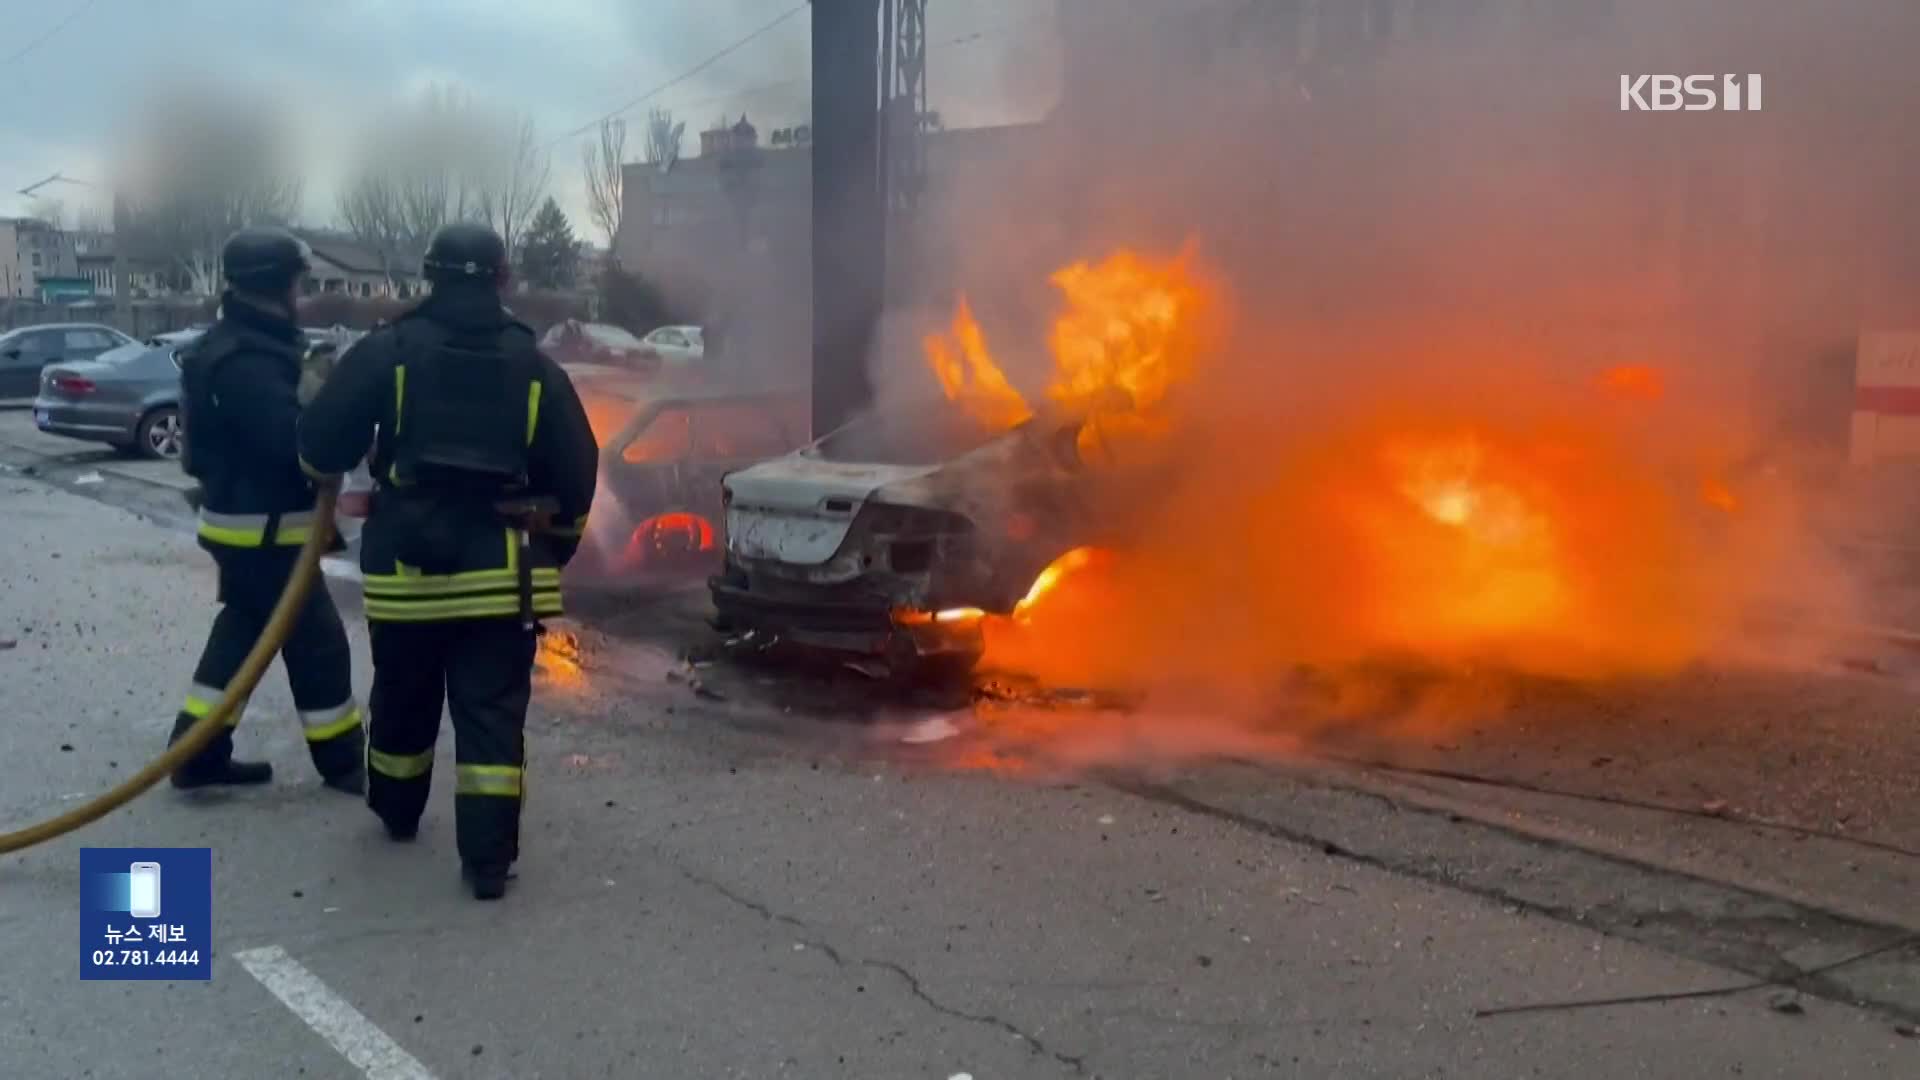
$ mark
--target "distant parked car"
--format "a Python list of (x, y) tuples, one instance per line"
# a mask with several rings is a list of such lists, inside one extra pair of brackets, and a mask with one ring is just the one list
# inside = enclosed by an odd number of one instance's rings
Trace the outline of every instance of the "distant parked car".
[(198, 331), (162, 335), (167, 341), (154, 345), (131, 342), (84, 361), (57, 363), (44, 371), (34, 409), (36, 426), (44, 432), (110, 445), (123, 452), (158, 460), (177, 460), (181, 451), (183, 430), (180, 413), (180, 350), (200, 335)]
[(702, 329), (696, 326), (664, 326), (654, 330), (641, 339), (642, 345), (669, 367), (681, 368), (698, 366), (704, 355), (704, 345)]
[(539, 340), (541, 350), (565, 368), (586, 367), (616, 368), (639, 374), (652, 374), (658, 371), (662, 363), (661, 355), (632, 334), (617, 326), (566, 320), (551, 327)]
[(136, 343), (131, 337), (106, 325), (69, 323), (24, 327), (0, 335), (0, 399), (31, 397), (41, 385), (43, 370), (54, 364), (75, 361), (89, 361), (112, 349)]

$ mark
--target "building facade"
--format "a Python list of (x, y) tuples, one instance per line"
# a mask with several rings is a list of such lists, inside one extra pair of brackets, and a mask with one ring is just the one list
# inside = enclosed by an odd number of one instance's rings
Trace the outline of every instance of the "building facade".
[(11, 298), (40, 298), (42, 279), (71, 279), (79, 275), (72, 235), (45, 222), (33, 219), (0, 219), (0, 296)]

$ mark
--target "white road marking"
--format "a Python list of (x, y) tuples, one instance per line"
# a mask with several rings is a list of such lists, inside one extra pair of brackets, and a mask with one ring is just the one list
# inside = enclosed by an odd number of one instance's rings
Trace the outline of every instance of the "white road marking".
[(371, 1080), (435, 1080), (434, 1074), (277, 945), (238, 952), (233, 956), (242, 966), (305, 1023)]

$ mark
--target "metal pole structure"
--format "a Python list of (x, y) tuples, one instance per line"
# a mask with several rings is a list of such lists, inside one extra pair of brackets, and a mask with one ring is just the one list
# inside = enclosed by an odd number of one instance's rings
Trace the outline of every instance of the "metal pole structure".
[(884, 0), (888, 5), (887, 67), (888, 161), (888, 192), (890, 209), (909, 212), (918, 206), (924, 194), (926, 178), (926, 131), (931, 119), (928, 107), (926, 76), (926, 0)]
[(813, 140), (811, 156), (813, 323), (812, 419), (816, 436), (840, 427), (872, 401), (869, 352), (883, 303), (886, 270), (879, 97), (880, 0), (812, 0)]
[(139, 337), (137, 328), (133, 325), (130, 298), (130, 283), (127, 270), (128, 260), (127, 249), (130, 242), (129, 215), (120, 189), (116, 186), (112, 195), (113, 253), (112, 284), (116, 325), (124, 332)]

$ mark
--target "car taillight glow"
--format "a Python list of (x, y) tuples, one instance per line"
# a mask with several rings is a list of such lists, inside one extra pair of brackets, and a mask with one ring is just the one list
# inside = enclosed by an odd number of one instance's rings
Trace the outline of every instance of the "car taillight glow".
[(52, 378), (51, 383), (54, 388), (64, 392), (82, 394), (89, 393), (97, 389), (94, 381), (85, 377), (65, 375), (57, 375)]

